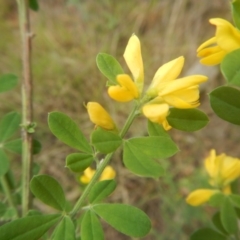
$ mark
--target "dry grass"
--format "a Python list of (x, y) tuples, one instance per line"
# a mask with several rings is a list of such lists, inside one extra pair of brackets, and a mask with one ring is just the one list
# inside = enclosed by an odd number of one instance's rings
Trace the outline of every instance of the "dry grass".
[[(89, 121), (82, 102), (93, 101), (99, 101), (108, 108), (121, 125), (127, 114), (126, 108), (131, 106), (111, 102), (106, 94), (105, 79), (98, 70), (95, 63), (96, 55), (100, 52), (106, 52), (116, 57), (128, 72), (122, 56), (127, 42), (132, 33), (136, 33), (141, 41), (146, 75), (146, 84), (149, 84), (155, 72), (160, 65), (181, 55), (186, 57), (185, 73), (197, 61), (195, 52), (198, 45), (213, 34), (214, 30), (208, 23), (208, 18), (219, 17), (230, 19), (230, 11), (226, 0), (163, 0), (159, 1), (135, 0), (112, 1), (108, 0), (96, 1), (92, 0), (84, 1), (77, 0), (61, 1), (40, 1), (40, 11), (37, 13), (31, 12), (32, 28), (36, 35), (33, 45), (33, 70), (35, 90), (34, 99), (35, 120), (38, 124), (36, 135), (43, 145), (43, 150), (36, 158), (36, 162), (40, 163), (42, 167), (41, 172), (53, 175), (61, 182), (68, 193), (68, 199), (72, 201), (77, 198), (81, 190), (73, 175), (68, 170), (64, 169), (65, 156), (73, 151), (58, 142), (50, 133), (47, 126), (47, 113), (55, 110), (64, 112), (76, 120), (86, 134), (90, 133), (93, 126)], [(234, 127), (218, 119), (213, 114), (209, 106), (206, 93), (219, 84), (215, 79), (210, 79), (210, 83), (203, 93), (201, 108), (211, 116), (211, 122), (207, 128), (196, 133), (183, 133), (173, 130), (171, 134), (180, 147), (182, 151), (171, 159), (163, 162), (167, 172), (167, 176), (158, 180), (142, 179), (134, 176), (123, 167), (118, 154), (112, 162), (118, 172), (118, 188), (109, 201), (121, 202), (133, 204), (145, 210), (152, 220), (153, 228), (151, 234), (144, 240), (170, 240), (174, 239), (185, 240), (190, 233), (200, 225), (206, 222), (207, 216), (199, 209), (194, 209), (185, 205), (184, 198), (189, 191), (201, 185), (204, 175), (202, 168), (202, 159), (211, 148), (216, 148), (219, 153), (225, 151), (229, 154), (240, 156), (240, 152), (231, 141), (239, 140)], [(20, 47), (16, 9), (14, 4), (7, 5), (1, 1), (0, 6), (0, 27), (1, 33), (0, 48), (1, 52), (0, 73), (13, 72), (21, 76)], [(20, 102), (19, 87), (12, 93), (7, 93), (1, 96), (1, 115), (13, 109), (20, 110)], [(131, 130), (129, 134), (145, 134), (144, 123), (141, 118)], [(106, 239), (129, 239), (106, 226)]]

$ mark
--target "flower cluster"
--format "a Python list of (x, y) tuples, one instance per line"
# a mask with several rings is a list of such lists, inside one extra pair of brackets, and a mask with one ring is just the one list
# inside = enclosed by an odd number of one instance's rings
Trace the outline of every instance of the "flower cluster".
[(225, 194), (231, 193), (230, 184), (240, 176), (240, 159), (231, 157), (224, 154), (216, 155), (216, 150), (211, 150), (210, 154), (205, 160), (205, 167), (210, 179), (209, 178), (209, 183), (214, 189), (200, 189), (196, 190), (189, 194), (186, 200), (188, 204), (193, 206), (197, 206), (202, 204), (206, 202), (215, 194), (221, 192)]
[[(133, 100), (141, 101), (142, 99), (141, 111), (145, 117), (147, 117), (150, 121), (161, 124), (168, 131), (171, 127), (166, 120), (171, 107), (183, 109), (191, 108), (195, 108), (199, 106), (199, 84), (207, 80), (207, 76), (198, 75), (194, 75), (182, 78), (178, 78), (182, 70), (184, 63), (184, 57), (179, 57), (165, 64), (159, 68), (154, 76), (151, 84), (143, 97), (141, 98), (143, 89), (144, 79), (144, 73), (140, 42), (137, 36), (134, 35), (130, 38), (124, 53), (124, 58), (132, 74), (133, 78), (126, 74), (117, 75), (116, 78), (118, 85), (110, 86), (108, 89), (109, 96), (113, 99), (120, 102), (127, 102)], [(92, 121), (99, 126), (106, 129), (114, 129), (115, 125), (109, 117), (105, 117), (106, 113), (102, 114), (87, 106), (88, 112)], [(105, 124), (107, 119), (109, 120), (109, 124)], [(98, 116), (93, 120), (93, 115)]]

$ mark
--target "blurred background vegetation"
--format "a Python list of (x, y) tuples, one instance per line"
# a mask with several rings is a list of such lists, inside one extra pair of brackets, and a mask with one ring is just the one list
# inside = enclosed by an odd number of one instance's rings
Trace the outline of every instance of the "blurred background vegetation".
[[(122, 56), (129, 38), (133, 32), (140, 38), (142, 46), (142, 52), (145, 69), (146, 86), (150, 83), (155, 72), (162, 64), (184, 54), (186, 61), (182, 75), (186, 74), (209, 74), (210, 78), (207, 84), (201, 89), (201, 109), (209, 115), (210, 123), (205, 129), (195, 133), (183, 133), (172, 129), (170, 133), (181, 150), (178, 154), (170, 159), (161, 160), (166, 170), (166, 176), (156, 180), (139, 178), (126, 170), (121, 161), (121, 152), (117, 152), (111, 164), (116, 168), (118, 185), (114, 194), (110, 197), (109, 201), (132, 204), (144, 210), (152, 220), (153, 230), (144, 240), (185, 240), (189, 234), (200, 226), (205, 226), (209, 224), (209, 216), (214, 210), (208, 207), (194, 208), (187, 205), (184, 199), (190, 191), (199, 187), (203, 187), (207, 184), (206, 175), (203, 168), (203, 159), (213, 147), (220, 153), (225, 152), (229, 155), (240, 157), (240, 150), (236, 144), (240, 137), (236, 133), (236, 127), (222, 121), (213, 114), (209, 106), (207, 94), (215, 87), (224, 83), (216, 68), (200, 67), (196, 55), (196, 50), (199, 45), (214, 34), (215, 30), (208, 22), (209, 18), (220, 17), (231, 21), (231, 15), (228, 1), (224, 0), (124, 0), (120, 1), (110, 0), (51, 0), (45, 1), (41, 0), (39, 12), (31, 12), (31, 20), (32, 30), (35, 35), (33, 42), (34, 113), (34, 118), (38, 125), (35, 135), (42, 144), (42, 152), (35, 157), (35, 161), (41, 165), (41, 173), (51, 174), (62, 184), (70, 202), (74, 202), (80, 194), (82, 187), (78, 181), (79, 175), (72, 174), (65, 167), (65, 156), (74, 151), (60, 143), (50, 132), (47, 125), (47, 113), (53, 111), (61, 111), (67, 114), (79, 123), (86, 136), (94, 129), (88, 118), (83, 104), (89, 101), (98, 101), (106, 107), (120, 126), (130, 110), (131, 104), (121, 104), (111, 101), (107, 95), (105, 86), (106, 80), (98, 70), (95, 61), (96, 55), (101, 51), (112, 55), (117, 58), (127, 72), (128, 70)], [(17, 10), (15, 1), (8, 1), (0, 0), (0, 73), (16, 73), (21, 79), (21, 47), (19, 31)], [(16, 90), (0, 95), (0, 117), (6, 113), (13, 110), (21, 111), (20, 83)], [(130, 130), (129, 136), (146, 134), (146, 119), (140, 118)], [(118, 233), (109, 226), (104, 225), (106, 232), (106, 239), (126, 240), (130, 238)], [(12, 156), (12, 165), (15, 169), (15, 174), (19, 179), (20, 173), (20, 160), (18, 156)], [(36, 207), (45, 212), (52, 211), (36, 201)]]

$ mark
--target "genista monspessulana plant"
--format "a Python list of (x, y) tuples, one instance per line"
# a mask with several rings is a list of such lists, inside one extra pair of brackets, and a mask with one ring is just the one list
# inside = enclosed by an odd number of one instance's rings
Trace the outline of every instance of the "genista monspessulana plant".
[[(166, 159), (178, 153), (179, 148), (171, 136), (171, 129), (189, 132), (197, 131), (206, 126), (209, 120), (207, 115), (197, 107), (201, 104), (199, 87), (203, 83), (208, 84), (206, 76), (196, 73), (189, 76), (180, 76), (184, 65), (185, 57), (179, 56), (161, 65), (153, 76), (149, 86), (145, 87), (145, 70), (141, 42), (137, 35), (130, 33), (123, 55), (127, 68), (123, 67), (115, 58), (107, 53), (99, 53), (96, 58), (97, 67), (106, 78), (106, 91), (109, 97), (109, 105), (114, 101), (125, 105), (128, 115), (123, 125), (111, 116), (110, 107), (94, 101), (83, 103), (93, 127), (90, 136), (86, 137), (81, 128), (74, 120), (63, 112), (53, 111), (48, 114), (48, 126), (54, 136), (72, 149), (72, 153), (66, 156), (66, 168), (73, 174), (78, 174), (77, 180), (84, 186), (75, 203), (69, 203), (64, 190), (58, 180), (47, 174), (39, 174), (39, 170), (33, 162), (33, 155), (40, 152), (41, 144), (33, 138), (36, 124), (33, 120), (31, 45), (33, 35), (30, 28), (29, 10), (39, 11), (38, 0), (17, 0), (18, 6), (20, 31), (22, 39), (22, 113), (12, 112), (3, 115), (0, 122), (0, 188), (2, 195), (0, 195), (0, 240), (30, 240), (47, 239), (58, 240), (62, 239), (73, 240), (105, 240), (103, 221), (121, 233), (133, 238), (142, 238), (148, 235), (152, 228), (152, 221), (143, 210), (131, 205), (107, 200), (117, 187), (120, 175), (114, 167), (114, 153), (121, 148), (122, 154), (122, 163), (126, 169), (137, 176), (157, 179), (168, 174), (163, 165)], [(240, 159), (224, 153), (217, 154), (213, 148), (204, 162), (208, 178), (209, 186), (193, 190), (186, 198), (187, 203), (195, 207), (205, 204), (209, 204), (217, 209), (212, 219), (212, 225), (198, 230), (188, 237), (192, 240), (207, 239), (215, 240), (240, 239), (239, 219), (240, 197), (236, 187), (233, 187), (240, 175)], [(210, 18), (210, 23), (216, 26), (216, 34), (197, 48), (197, 53), (201, 63), (208, 65), (220, 64), (221, 72), (228, 83), (210, 91), (209, 98), (212, 109), (221, 119), (240, 126), (240, 31), (240, 1), (236, 0), (231, 3), (234, 25), (221, 18)], [(12, 90), (18, 83), (18, 77), (11, 73), (0, 75), (0, 93)], [(16, 183), (9, 156), (12, 152), (22, 156), (21, 183)], [(128, 132), (139, 116), (145, 121), (147, 134), (143, 135), (129, 136)], [(52, 209), (49, 213), (39, 211), (33, 204), (34, 197)]]

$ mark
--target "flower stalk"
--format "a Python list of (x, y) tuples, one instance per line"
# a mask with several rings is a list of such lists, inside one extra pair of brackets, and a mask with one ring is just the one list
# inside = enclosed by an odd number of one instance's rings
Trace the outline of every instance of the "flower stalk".
[[(110, 161), (112, 157), (114, 152), (107, 154), (100, 164), (99, 164), (97, 169), (91, 180), (84, 190), (81, 196), (73, 208), (73, 209), (69, 214), (71, 218), (75, 218), (74, 217), (83, 205), (86, 199), (92, 188), (98, 180), (101, 175), (103, 171)], [(138, 110), (139, 106), (140, 105), (136, 104), (132, 111), (129, 115), (119, 135), (121, 136), (119, 137), (124, 137), (137, 115)]]
[(29, 0), (17, 0), (18, 5), (19, 19), (20, 31), (22, 42), (22, 61), (23, 69), (22, 92), (22, 216), (26, 215), (32, 203), (29, 185), (31, 177), (32, 161), (33, 160), (32, 153), (32, 133), (29, 132), (29, 128), (32, 124), (33, 115), (32, 96), (33, 94), (31, 66), (31, 49), (32, 35), (30, 27), (29, 8), (28, 3), (29, 5)]

